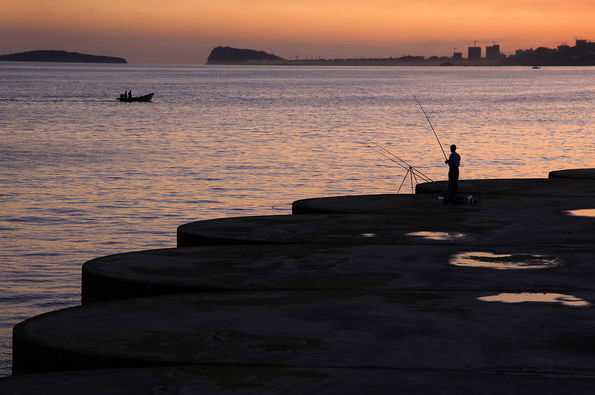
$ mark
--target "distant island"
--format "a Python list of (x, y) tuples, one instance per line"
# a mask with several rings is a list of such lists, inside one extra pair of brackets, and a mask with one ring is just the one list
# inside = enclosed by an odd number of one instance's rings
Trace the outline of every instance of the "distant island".
[(31, 62), (59, 62), (82, 63), (113, 63), (124, 64), (128, 63), (125, 59), (117, 57), (91, 55), (57, 50), (37, 50), (25, 52), (5, 55), (0, 55), (0, 61)]
[(468, 48), (468, 58), (463, 58), (462, 53), (455, 52), (452, 57), (444, 56), (407, 56), (383, 58), (357, 58), (337, 59), (315, 58), (298, 59), (298, 58), (288, 60), (278, 56), (261, 51), (219, 46), (213, 49), (207, 60), (207, 64), (216, 65), (226, 64), (231, 65), (243, 64), (258, 65), (279, 65), (352, 66), (489, 66), (595, 66), (595, 43), (577, 39), (575, 47), (564, 44), (554, 49), (542, 47), (534, 49), (517, 50), (514, 55), (507, 56), (501, 53), (497, 44), (485, 48), (486, 57), (481, 57), (481, 48), (474, 46)]
[(207, 64), (235, 64), (239, 63), (250, 64), (254, 63), (259, 64), (265, 63), (270, 64), (281, 64), (287, 61), (283, 58), (272, 54), (265, 53), (267, 52), (248, 49), (239, 49), (228, 47), (218, 46), (212, 50), (207, 60)]

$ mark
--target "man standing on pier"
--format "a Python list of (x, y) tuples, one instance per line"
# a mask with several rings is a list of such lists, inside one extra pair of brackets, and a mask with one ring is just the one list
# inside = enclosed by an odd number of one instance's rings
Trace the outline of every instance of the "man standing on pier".
[(457, 147), (454, 144), (450, 146), (451, 153), (449, 158), (444, 162), (449, 165), (448, 182), (448, 190), (446, 198), (444, 203), (451, 202), (456, 202), (456, 198), (458, 187), (459, 172), (460, 160), (460, 155), (456, 151)]

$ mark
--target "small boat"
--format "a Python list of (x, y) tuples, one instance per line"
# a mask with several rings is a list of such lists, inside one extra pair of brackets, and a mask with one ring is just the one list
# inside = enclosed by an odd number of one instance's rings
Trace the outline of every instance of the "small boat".
[(146, 95), (137, 97), (133, 97), (123, 96), (117, 98), (117, 100), (124, 102), (151, 102), (153, 95), (154, 97), (154, 93), (151, 93)]
[(540, 66), (533, 66), (532, 69), (540, 69)]

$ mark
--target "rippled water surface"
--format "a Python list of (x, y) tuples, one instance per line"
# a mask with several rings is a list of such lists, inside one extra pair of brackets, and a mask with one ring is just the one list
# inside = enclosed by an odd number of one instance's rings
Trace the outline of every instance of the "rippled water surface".
[[(461, 178), (547, 177), (549, 170), (594, 166), (593, 115), (595, 68), (573, 68), (421, 67), (417, 68), (315, 67), (156, 67), (125, 65), (68, 65), (0, 63), (0, 302), (0, 374), (10, 374), (11, 326), (33, 315), (80, 303), (80, 265), (95, 257), (134, 250), (175, 246), (175, 227), (188, 221), (231, 216), (289, 213), (293, 200), (330, 195), (391, 193), (397, 190), (406, 172), (365, 145), (370, 140), (377, 142), (433, 179), (445, 179), (446, 172), (442, 150), (410, 91), (414, 93), (426, 110), (444, 148), (455, 142), (462, 157)], [(135, 94), (156, 93), (152, 103), (118, 103), (114, 98), (129, 88)]]

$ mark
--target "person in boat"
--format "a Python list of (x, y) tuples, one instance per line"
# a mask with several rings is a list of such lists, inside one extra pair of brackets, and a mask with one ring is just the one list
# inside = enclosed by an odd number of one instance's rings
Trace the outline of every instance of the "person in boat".
[(445, 202), (455, 202), (458, 189), (459, 169), (461, 157), (456, 151), (457, 147), (454, 144), (450, 146), (451, 153), (449, 157), (445, 162), (449, 167), (448, 180), (448, 189), (446, 198)]
[(128, 99), (132, 99), (132, 95), (131, 91), (132, 90), (128, 91)]

